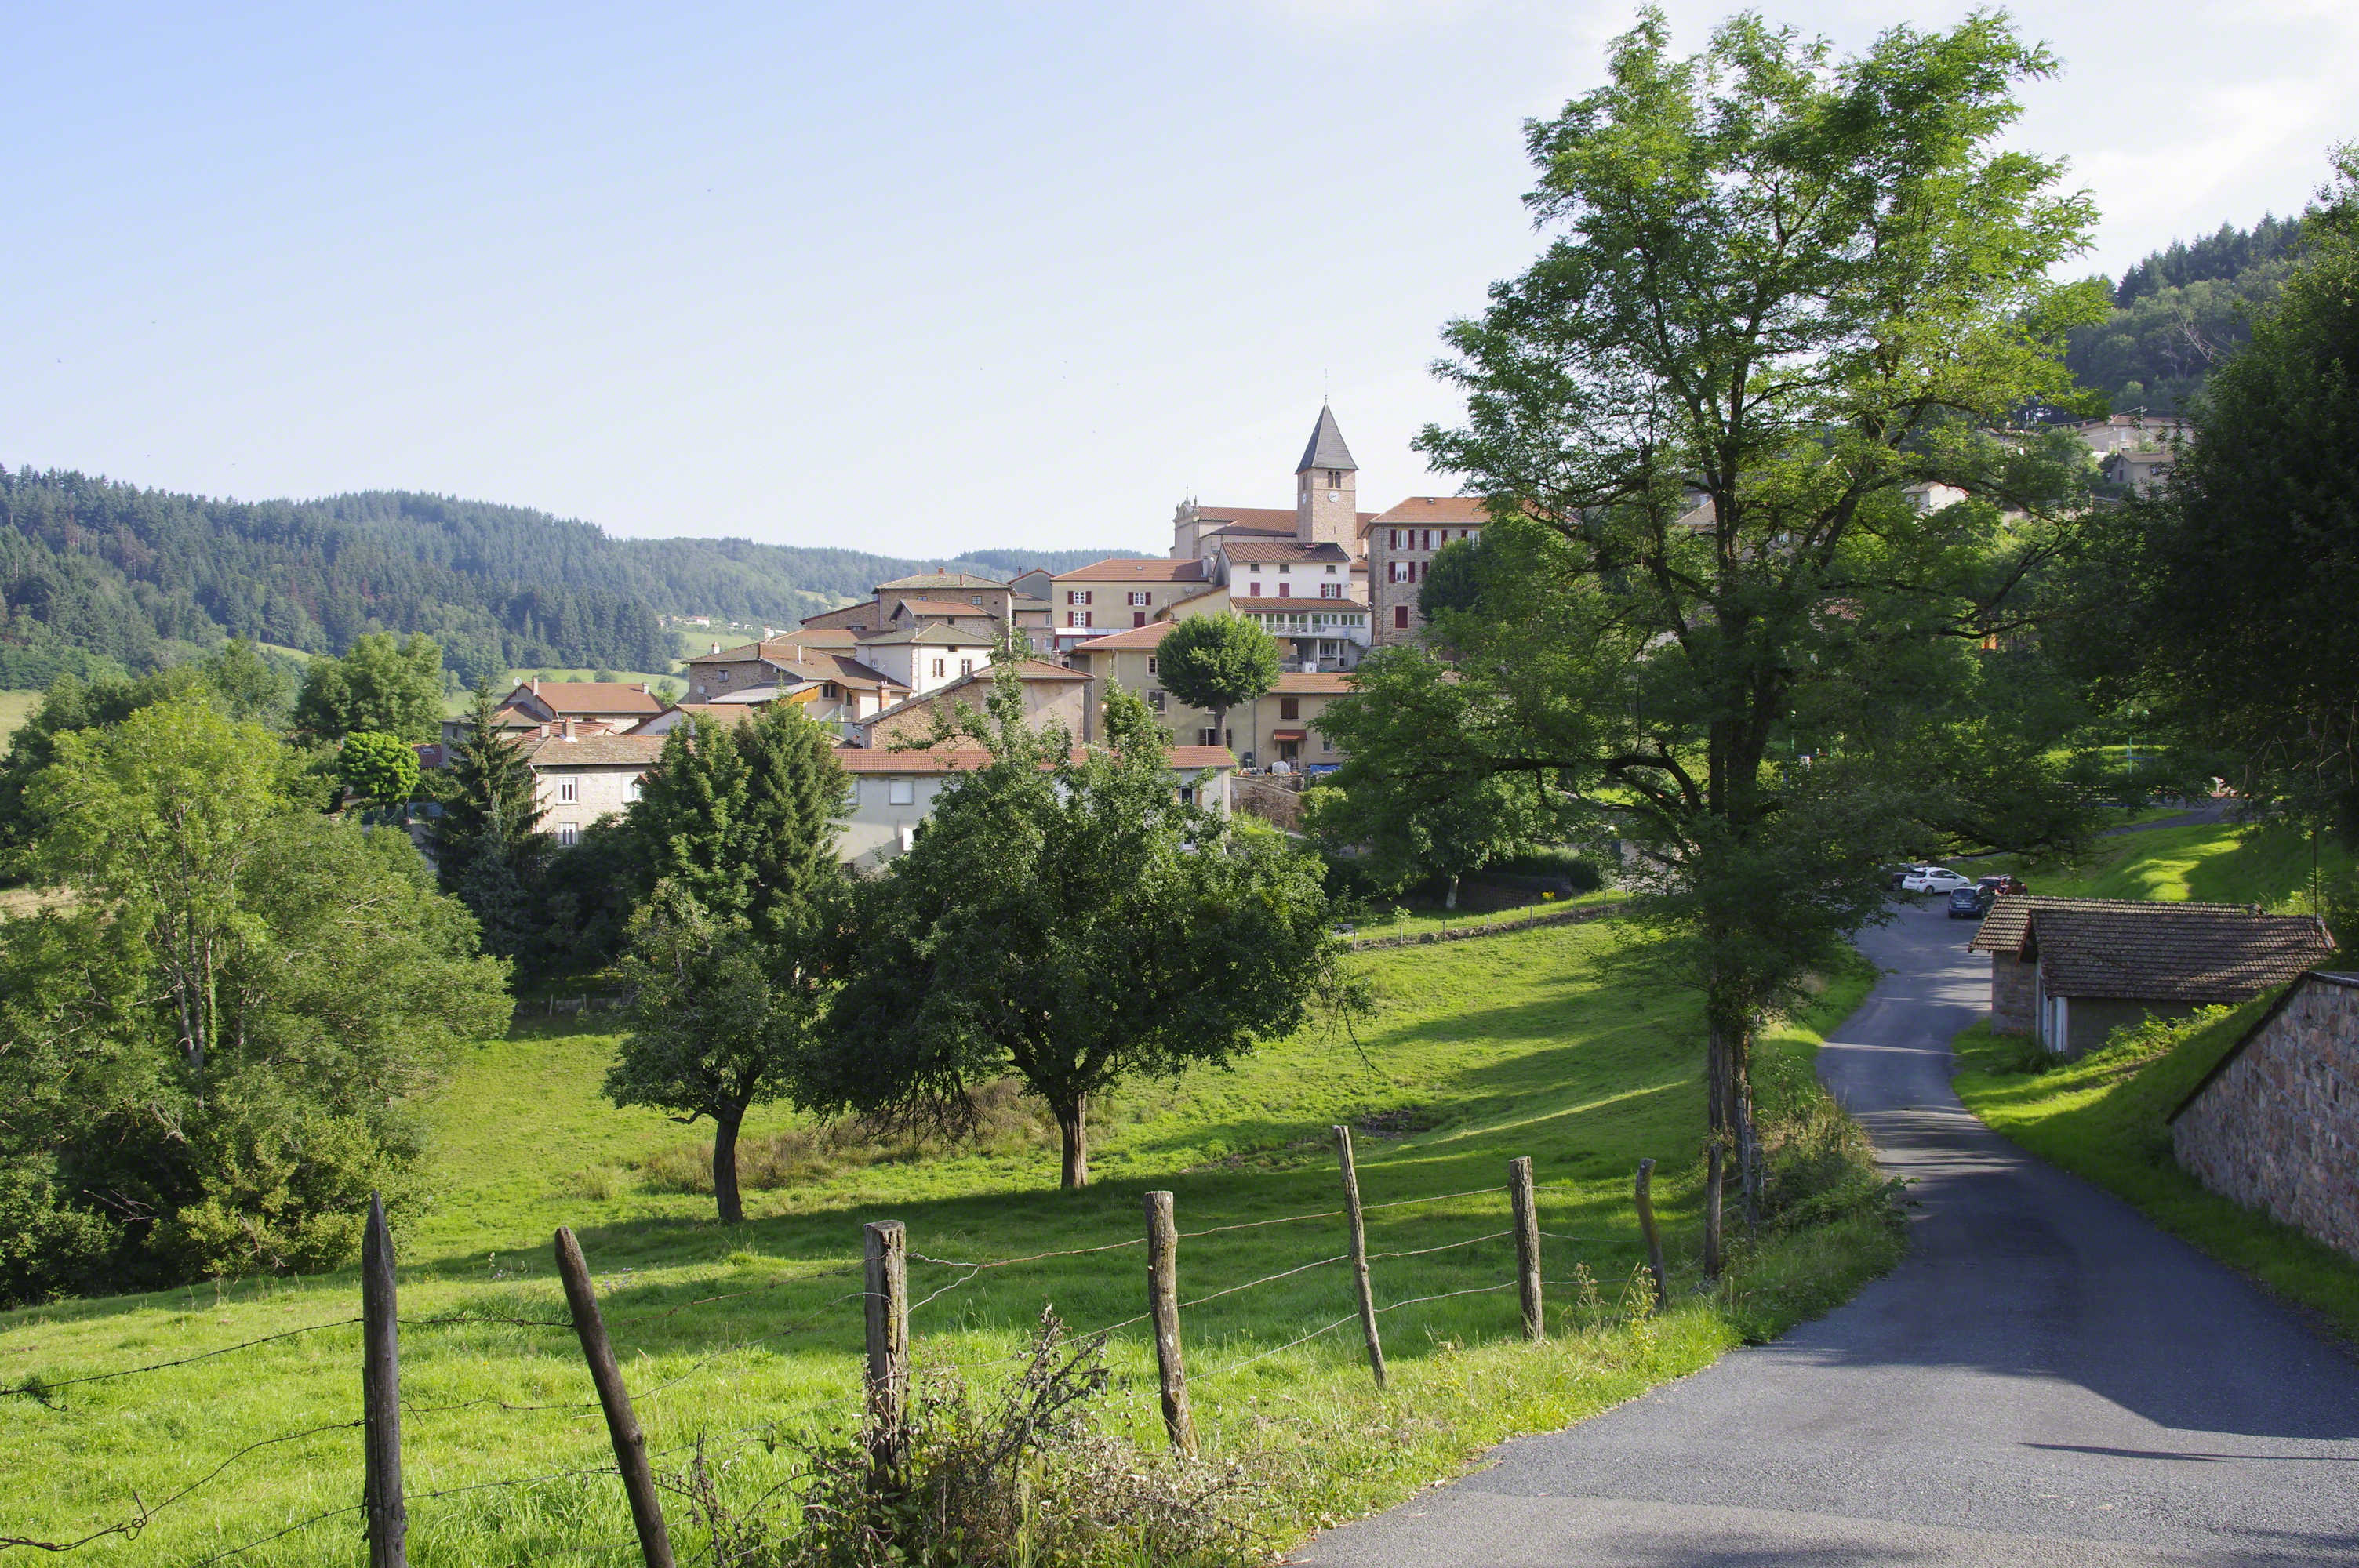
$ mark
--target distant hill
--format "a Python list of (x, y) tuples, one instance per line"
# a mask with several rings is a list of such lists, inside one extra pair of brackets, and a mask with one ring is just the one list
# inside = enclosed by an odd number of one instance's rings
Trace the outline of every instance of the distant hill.
[(407, 492), (371, 492), (303, 502), (234, 503), (157, 491), (68, 471), (0, 470), (0, 688), (45, 685), (60, 672), (154, 668), (237, 635), (310, 652), (341, 652), (368, 631), (428, 632), (444, 645), (446, 665), (466, 683), (531, 665), (664, 670), (674, 650), (661, 616), (697, 614), (778, 625), (867, 593), (876, 582), (930, 569), (1009, 574), (1033, 564), (1077, 565), (1117, 551), (992, 551), (963, 560), (919, 559), (729, 539), (614, 539), (592, 524), (522, 508)]
[(2250, 341), (2250, 315), (2273, 300), (2299, 244), (2302, 219), (2265, 217), (2249, 231), (2226, 224), (2212, 235), (2153, 253), (2128, 269), (2113, 287), (2114, 310), (2107, 321), (2073, 333), (2066, 362), (2082, 384), (2104, 390), (2115, 411), (2181, 412), (2200, 391), (2210, 367)]
[(1108, 558), (1152, 558), (1145, 552), (1126, 549), (1090, 550), (986, 549), (965, 552), (963, 559), (987, 567), (1007, 579), (1038, 567), (1058, 574)]

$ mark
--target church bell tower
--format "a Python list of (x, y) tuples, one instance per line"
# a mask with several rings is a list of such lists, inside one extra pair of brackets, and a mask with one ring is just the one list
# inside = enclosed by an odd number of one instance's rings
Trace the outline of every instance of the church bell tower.
[(1356, 466), (1330, 407), (1323, 406), (1298, 470), (1298, 539), (1304, 544), (1332, 543), (1352, 551), (1359, 532), (1355, 488)]

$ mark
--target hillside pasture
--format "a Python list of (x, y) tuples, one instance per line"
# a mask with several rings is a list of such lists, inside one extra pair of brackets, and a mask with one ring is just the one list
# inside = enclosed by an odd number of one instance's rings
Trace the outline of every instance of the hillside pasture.
[(2274, 914), (2310, 914), (2314, 848), (2321, 885), (2331, 888), (2353, 871), (2353, 854), (2326, 835), (2314, 845), (2307, 829), (2297, 824), (2223, 822), (2177, 827), (2151, 827), (2098, 838), (2086, 856), (2067, 861), (1989, 857), (1955, 862), (1962, 873), (1976, 876), (2008, 871), (2022, 877), (2034, 893), (2063, 896), (2259, 903)]
[[(705, 1147), (690, 1130), (600, 1098), (614, 1037), (535, 1022), (473, 1048), (436, 1105), (435, 1193), (398, 1204), (411, 1560), (420, 1566), (608, 1562), (631, 1532), (551, 1268), (551, 1229), (578, 1229), (660, 1471), (679, 1471), (700, 1440), (739, 1498), (789, 1477), (803, 1437), (847, 1428), (858, 1411), (861, 1223), (893, 1217), (909, 1227), (914, 1349), (925, 1376), (997, 1377), (1048, 1305), (1079, 1330), (1112, 1325), (1113, 1423), (1160, 1447), (1142, 1298), (1141, 1194), (1175, 1192), (1186, 1352), (1206, 1448), (1264, 1478), (1254, 1517), (1272, 1542), (1396, 1501), (1510, 1433), (1578, 1420), (1832, 1304), (1896, 1257), (1899, 1240), (1868, 1217), (1762, 1242), (1717, 1292), (1696, 1288), (1701, 1048), (1695, 1004), (1660, 949), (1613, 921), (1355, 957), (1382, 1000), (1352, 1037), (1316, 1032), (1270, 1044), (1235, 1068), (1137, 1085), (1094, 1108), (1093, 1186), (1060, 1193), (1052, 1142), (1026, 1134), (1020, 1108), (984, 1149), (920, 1155), (879, 1142), (788, 1185), (749, 1191), (745, 1224), (723, 1228), (688, 1180)], [(0, 1316), (0, 1381), (54, 1390), (0, 1401), (0, 1534), (72, 1540), (231, 1465), (131, 1539), (106, 1536), (73, 1554), (81, 1563), (190, 1563), (295, 1528), (237, 1559), (255, 1565), (360, 1562), (358, 1483), (356, 1281), (348, 1272), (64, 1303)], [(1332, 1124), (1355, 1125), (1392, 1386), (1379, 1394), (1363, 1362), (1343, 1251)], [(1504, 1163), (1528, 1152), (1538, 1166), (1550, 1339), (1523, 1343), (1513, 1290)], [(1668, 1314), (1641, 1314), (1630, 1173), (1644, 1155), (1657, 1157), (1677, 1289)], [(1768, 1043), (1770, 1075), (1802, 1083), (1818, 1037), (1799, 1023)], [(1843, 976), (1821, 999), (1815, 1022), (1847, 1013), (1867, 980)], [(811, 1130), (776, 1108), (748, 1123), (749, 1139)], [(66, 1381), (169, 1360), (182, 1365), (103, 1382)], [(199, 1361), (186, 1359), (277, 1332), (312, 1330)]]
[(44, 693), (35, 690), (0, 690), (0, 757), (6, 754), (15, 733), (40, 705)]

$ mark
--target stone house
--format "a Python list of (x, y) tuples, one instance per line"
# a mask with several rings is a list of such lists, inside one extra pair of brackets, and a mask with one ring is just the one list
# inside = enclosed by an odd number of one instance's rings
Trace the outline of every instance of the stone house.
[(791, 697), (805, 703), (815, 719), (833, 722), (854, 722), (872, 716), (910, 694), (908, 684), (863, 661), (855, 634), (840, 629), (799, 632), (726, 649), (719, 648), (688, 661), (689, 704), (758, 704)]
[(921, 624), (860, 635), (857, 658), (864, 665), (881, 673), (900, 688), (903, 697), (922, 695), (951, 681), (958, 680), (990, 665), (995, 639), (946, 624)]
[(1198, 592), (1216, 579), (1212, 563), (1203, 559), (1115, 558), (1094, 562), (1055, 576), (1050, 586), (1049, 606), (1057, 632), (1095, 633), (1147, 624), (1162, 610)]
[(2320, 971), (2299, 976), (2186, 1097), (2168, 1119), (2176, 1159), (2208, 1189), (2298, 1228), (2359, 1260), (2359, 976)]
[(905, 601), (917, 599), (931, 605), (961, 605), (989, 619), (995, 624), (1005, 622), (1013, 613), (1016, 593), (1006, 582), (965, 573), (943, 572), (915, 575), (877, 585), (869, 599), (805, 618), (799, 625), (804, 630), (845, 630), (867, 633), (886, 630), (896, 624), (894, 617)]
[(536, 778), (536, 799), (543, 812), (542, 827), (561, 846), (571, 846), (589, 825), (625, 810), (638, 798), (640, 781), (655, 767), (665, 741), (660, 734), (579, 734), (560, 726), (521, 741), (522, 755)]
[[(839, 860), (856, 872), (873, 872), (910, 849), (940, 795), (959, 773), (975, 771), (989, 764), (989, 753), (979, 749), (938, 749), (896, 752), (881, 748), (845, 748), (835, 753), (849, 777), (837, 846)], [(1169, 759), (1180, 798), (1203, 804), (1226, 815), (1232, 808), (1229, 770), (1234, 759), (1224, 747), (1173, 747)]]
[(1231, 728), (1241, 760), (1247, 766), (1265, 770), (1281, 767), (1289, 772), (1326, 771), (1343, 761), (1332, 743), (1319, 728), (1319, 719), (1330, 703), (1351, 691), (1350, 676), (1338, 672), (1298, 671), (1281, 674), (1276, 687), (1243, 712), (1232, 711)]
[(1448, 543), (1478, 537), (1489, 516), (1481, 500), (1472, 497), (1411, 497), (1369, 520), (1364, 530), (1375, 645), (1385, 646), (1415, 640), (1426, 623), (1417, 603), (1433, 555)]
[(1106, 693), (1116, 686), (1144, 698), (1177, 740), (1203, 744), (1210, 735), (1210, 716), (1205, 711), (1180, 704), (1161, 687), (1158, 669), (1158, 645), (1179, 622), (1173, 619), (1099, 636), (1076, 645), (1067, 654), (1067, 666), (1089, 678), (1084, 698), (1086, 718), (1081, 735), (1085, 741), (1097, 740)]
[(2114, 1028), (2150, 1017), (2183, 1016), (2202, 1006), (2245, 1000), (2324, 960), (2333, 950), (2331, 935), (2312, 916), (2268, 916), (2256, 905), (2004, 895), (1995, 904), (1968, 946), (1992, 955), (1991, 1016), (1995, 1033), (2030, 1034), (2053, 1054), (2077, 1055), (2102, 1045)]
[[(883, 747), (931, 735), (937, 713), (948, 715), (962, 702), (981, 710), (993, 694), (994, 673), (987, 667), (958, 677), (927, 693), (908, 697), (858, 725), (853, 742), (862, 747)], [(1027, 722), (1038, 727), (1054, 722), (1077, 740), (1088, 740), (1090, 676), (1082, 672), (1032, 658), (1016, 665)]]
[[(664, 700), (652, 695), (647, 683), (575, 682), (545, 681), (535, 678), (522, 681), (496, 705), (493, 718), (494, 729), (518, 737), (547, 725), (570, 720), (605, 730), (626, 731), (664, 709)], [(443, 741), (456, 743), (472, 721), (463, 716), (441, 720)]]

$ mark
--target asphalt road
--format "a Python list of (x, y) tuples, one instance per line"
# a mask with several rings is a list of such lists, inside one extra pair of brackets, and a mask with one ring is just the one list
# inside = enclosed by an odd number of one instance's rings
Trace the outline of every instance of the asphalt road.
[(1440, 1568), (1443, 1565), (1764, 1568), (1775, 1564), (2359, 1564), (2359, 1364), (2235, 1275), (2162, 1233), (2122, 1202), (2020, 1152), (1968, 1116), (1950, 1090), (1948, 1040), (1979, 1015), (1988, 962), (1962, 950), (1971, 927), (1926, 906), (1862, 941), (1887, 975), (1821, 1055), (1821, 1076), (1871, 1131), (1888, 1167), (1919, 1184), (1914, 1249), (1899, 1268), (1828, 1317), (1568, 1430), (1506, 1444), (1482, 1471), (1373, 1519), (1323, 1534), (1288, 1561), (1332, 1568)]

